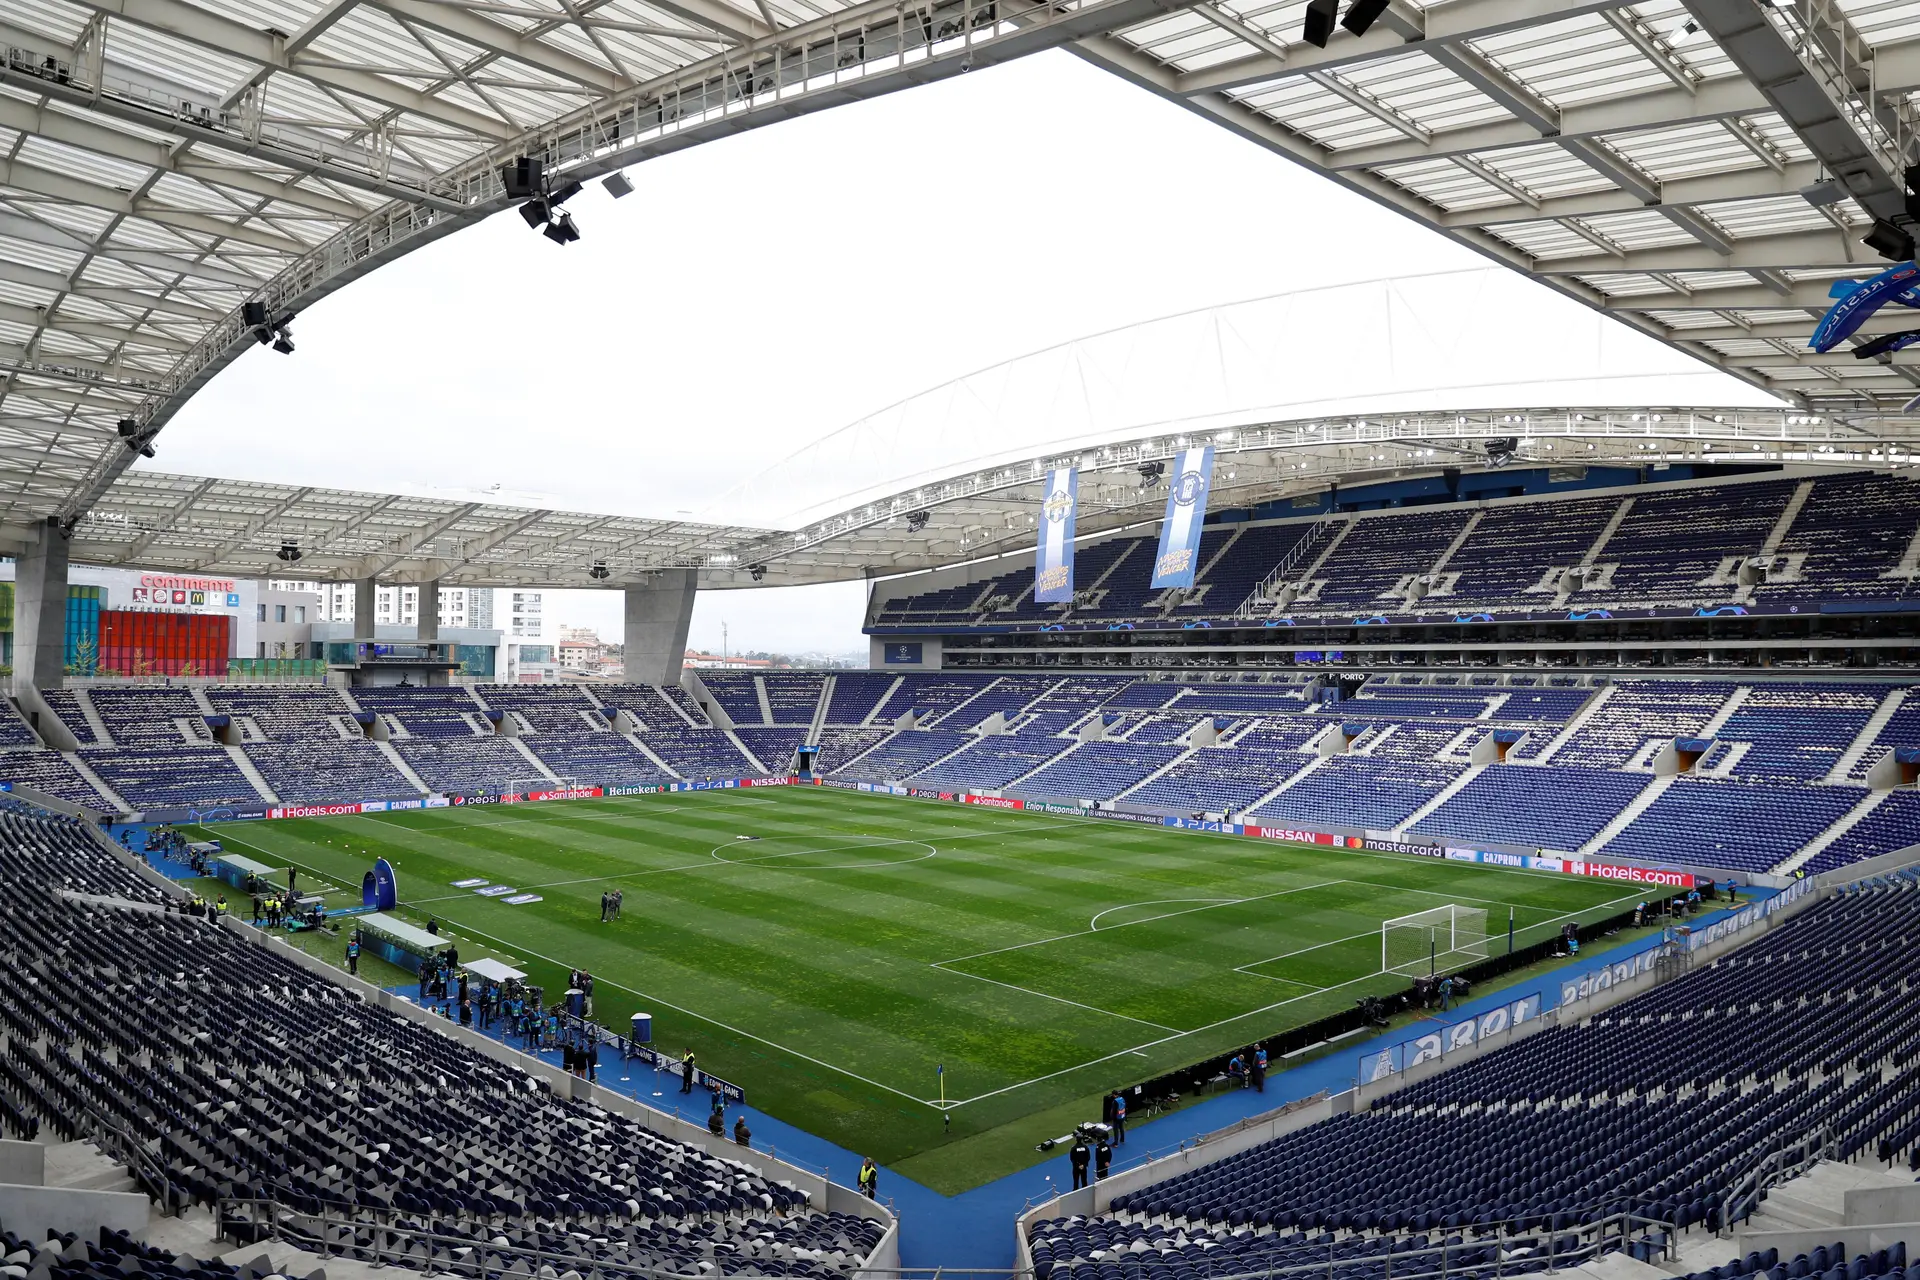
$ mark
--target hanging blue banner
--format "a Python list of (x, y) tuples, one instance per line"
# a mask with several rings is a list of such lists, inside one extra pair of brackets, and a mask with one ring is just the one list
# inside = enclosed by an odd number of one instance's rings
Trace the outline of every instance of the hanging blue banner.
[(1214, 451), (1211, 445), (1181, 450), (1174, 459), (1161, 535), (1151, 584), (1153, 588), (1189, 587), (1193, 585), (1197, 568), (1197, 558), (1206, 509)]
[(1073, 575), (1075, 526), (1077, 510), (1077, 472), (1073, 467), (1049, 470), (1040, 514), (1034, 599), (1040, 603), (1063, 603), (1072, 601), (1074, 591)]

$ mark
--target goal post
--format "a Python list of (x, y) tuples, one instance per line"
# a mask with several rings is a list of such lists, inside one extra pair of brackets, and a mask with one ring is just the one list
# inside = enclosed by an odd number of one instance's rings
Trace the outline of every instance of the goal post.
[(1381, 927), (1382, 972), (1410, 977), (1436, 974), (1487, 958), (1487, 908), (1448, 904), (1384, 921)]
[(580, 785), (572, 775), (559, 775), (559, 782), (544, 775), (508, 779), (503, 803), (517, 803), (520, 797), (534, 792), (575, 789)]

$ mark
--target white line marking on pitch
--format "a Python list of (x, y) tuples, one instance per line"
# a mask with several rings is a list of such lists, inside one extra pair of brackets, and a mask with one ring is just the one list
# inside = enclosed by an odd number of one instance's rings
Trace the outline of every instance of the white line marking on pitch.
[(1244, 901), (1246, 899), (1214, 898), (1184, 898), (1164, 900), (1147, 900), (1111, 907), (1097, 913), (1089, 921), (1089, 931), (1098, 931), (1098, 922), (1103, 916), (1132, 907), (1156, 905), (1169, 905), (1177, 903), (1201, 903), (1213, 905), (1224, 905)]
[(1011, 990), (1068, 1005), (1091, 1012), (1117, 1018), (1169, 1032), (1178, 1032), (1176, 1028), (1089, 1005), (1073, 1000), (956, 969), (940, 969), (940, 971), (985, 982)]
[[(1085, 929), (930, 963), (934, 967), (939, 967), (1091, 934), (1101, 930)], [(1233, 905), (1264, 900), (1337, 885), (1350, 882), (1343, 880), (1334, 880), (1236, 899), (1210, 900), (1214, 905)], [(1124, 922), (1108, 931), (1209, 910), (1214, 906), (1201, 906)]]
[[(639, 989), (631, 987), (608, 978), (595, 978), (600, 985), (620, 989), (708, 1024), (772, 1047), (777, 1050), (903, 1098), (939, 1110), (939, 1104), (884, 1084), (796, 1050), (769, 1039), (719, 1021), (714, 1018), (683, 1007)], [(508, 945), (504, 940), (461, 924), (470, 935), (504, 946)], [(529, 957), (558, 965), (567, 963), (537, 952), (527, 951)]]

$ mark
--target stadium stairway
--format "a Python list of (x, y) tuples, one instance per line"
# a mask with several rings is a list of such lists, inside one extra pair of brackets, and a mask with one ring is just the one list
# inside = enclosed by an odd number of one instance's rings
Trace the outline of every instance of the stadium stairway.
[(1889, 791), (1872, 791), (1862, 796), (1861, 801), (1836, 820), (1799, 850), (1772, 869), (1773, 874), (1789, 875), (1810, 861), (1874, 811), (1894, 794)]
[(1413, 812), (1391, 832), (1395, 839), (1403, 838), (1414, 825), (1423, 820), (1468, 786), (1492, 765), (1481, 764), (1469, 767)]
[(1678, 775), (1670, 775), (1657, 778), (1576, 852), (1583, 855), (1597, 852), (1634, 821), (1662, 795), (1675, 781)]

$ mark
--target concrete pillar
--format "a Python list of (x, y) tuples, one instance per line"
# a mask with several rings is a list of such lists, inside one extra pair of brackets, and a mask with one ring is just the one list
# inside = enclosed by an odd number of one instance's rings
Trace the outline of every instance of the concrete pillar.
[(70, 541), (57, 522), (51, 518), (41, 525), (39, 539), (16, 559), (13, 681), (16, 691), (28, 685), (45, 690), (63, 687)]
[(439, 579), (418, 583), (417, 620), (417, 639), (422, 642), (439, 640)]
[(377, 611), (377, 581), (370, 577), (354, 580), (354, 638), (359, 639), (372, 639), (375, 634)]
[(697, 571), (692, 569), (668, 569), (653, 574), (646, 583), (625, 587), (625, 625), (624, 629), (625, 679), (630, 682), (676, 687), (680, 682), (687, 639), (696, 595)]

